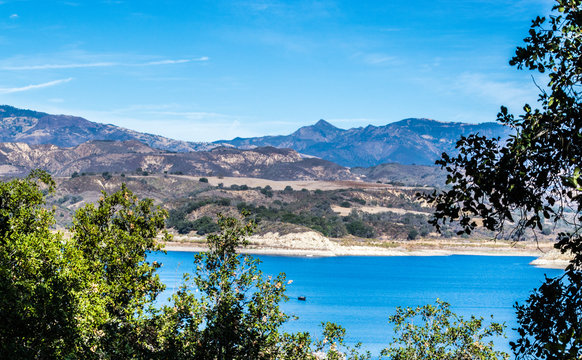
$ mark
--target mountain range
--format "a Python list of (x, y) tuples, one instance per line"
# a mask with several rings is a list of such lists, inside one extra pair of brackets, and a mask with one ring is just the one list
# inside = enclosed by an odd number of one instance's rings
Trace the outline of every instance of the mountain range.
[[(490, 137), (504, 137), (509, 134), (508, 129), (496, 123), (469, 124), (463, 123), (449, 123), (426, 119), (411, 118), (381, 126), (369, 125), (365, 127), (341, 129), (324, 120), (319, 120), (316, 124), (302, 127), (290, 135), (269, 136), (216, 141), (212, 143), (189, 142), (171, 139), (162, 136), (144, 133), (109, 124), (93, 122), (80, 117), (65, 115), (55, 115), (3, 105), (0, 109), (0, 143), (19, 143), (33, 145), (53, 145), (59, 147), (61, 153), (66, 153), (64, 149), (77, 147), (89, 141), (103, 140), (131, 144), (130, 140), (139, 141), (152, 149), (180, 153), (205, 152), (217, 148), (231, 148), (245, 150), (267, 147), (296, 150), (298, 156), (307, 161), (308, 155), (335, 163), (344, 167), (369, 167), (389, 163), (431, 165), (441, 156), (442, 152), (454, 153), (456, 140), (462, 135), (477, 133)], [(256, 151), (275, 154), (273, 149)], [(115, 154), (120, 155), (119, 145), (108, 149), (116, 148)], [(128, 147), (127, 152), (133, 153)], [(203, 156), (199, 154), (190, 157)]]
[(238, 138), (228, 141), (218, 141), (214, 143), (245, 149), (264, 146), (271, 146), (281, 148), (290, 148), (302, 153), (322, 158), (347, 167), (366, 167), (389, 163), (433, 165), (443, 152), (455, 153), (455, 145), (460, 136), (476, 133), (490, 137), (506, 137), (509, 133), (508, 129), (497, 123), (489, 123), (473, 124), (440, 122), (436, 120), (411, 118), (381, 126), (369, 125), (365, 127), (353, 128), (345, 130), (338, 128), (324, 120), (320, 120), (314, 125), (302, 127), (290, 135), (247, 138)]
[(0, 108), (0, 142), (19, 142), (33, 145), (44, 144), (51, 144), (63, 147), (73, 147), (92, 140), (113, 140), (117, 141), (136, 140), (157, 149), (181, 152), (207, 150), (217, 146), (208, 143), (190, 142), (171, 139), (162, 136), (144, 133), (109, 124), (104, 124), (90, 121), (80, 117), (65, 115), (53, 115), (37, 111), (20, 109), (2, 104)]

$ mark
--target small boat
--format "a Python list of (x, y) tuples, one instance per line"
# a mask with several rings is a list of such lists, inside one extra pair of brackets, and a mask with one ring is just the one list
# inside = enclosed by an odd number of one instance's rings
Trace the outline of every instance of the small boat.
[(299, 295), (298, 300), (302, 301), (306, 301), (306, 297), (304, 296), (300, 296)]

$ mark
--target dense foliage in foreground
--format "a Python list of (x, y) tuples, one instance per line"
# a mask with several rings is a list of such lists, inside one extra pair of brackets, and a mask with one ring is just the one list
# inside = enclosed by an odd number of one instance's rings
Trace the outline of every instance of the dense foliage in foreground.
[(555, 248), (573, 257), (563, 276), (548, 280), (531, 294), (524, 304), (516, 306), (520, 338), (511, 346), (519, 359), (582, 359), (582, 100), (582, 2), (578, 0), (557, 0), (550, 17), (537, 17), (533, 21), (524, 47), (518, 47), (509, 64), (546, 74), (543, 78), (548, 80), (547, 86), (540, 88), (539, 109), (533, 109), (527, 103), (523, 108), (524, 114), (517, 118), (502, 106), (497, 121), (515, 130), (515, 135), (505, 142), (476, 135), (461, 138), (456, 145), (460, 154), (452, 158), (445, 153), (438, 163), (449, 172), (448, 179), (452, 189), (424, 197), (435, 205), (436, 211), (432, 223), (438, 227), (456, 221), (463, 227), (462, 232), (469, 234), (479, 226), (474, 218), (481, 218), (483, 227), (500, 232), (507, 230), (507, 223), (513, 223), (512, 233), (542, 231), (545, 222), (553, 223), (564, 222), (570, 225), (569, 230), (559, 233)]
[[(161, 264), (147, 261), (147, 253), (161, 249), (157, 239), (165, 235), (164, 224), (166, 213), (148, 200), (139, 200), (125, 187), (110, 195), (104, 193), (96, 204), (89, 204), (76, 212), (70, 238), (52, 231), (53, 212), (44, 207), (44, 192), (53, 190), (54, 182), (45, 172), (37, 171), (26, 178), (0, 183), (0, 319), (0, 353), (3, 358), (20, 359), (350, 359), (369, 359), (372, 355), (344, 343), (345, 329), (331, 323), (324, 324), (321, 339), (313, 339), (309, 333), (286, 334), (281, 331), (281, 325), (290, 318), (278, 306), (284, 299), (287, 284), (284, 273), (272, 278), (263, 276), (257, 259), (235, 253), (254, 229), (254, 222), (219, 216), (219, 233), (208, 236), (209, 251), (197, 254), (193, 260), (194, 273), (185, 277), (183, 284), (163, 307), (155, 304), (164, 287), (156, 273)], [(502, 326), (497, 324), (485, 326), (477, 319), (466, 322), (452, 314), (445, 303), (437, 303), (437, 307), (427, 306), (422, 313), (425, 327), (406, 327), (407, 317), (421, 316), (420, 310), (400, 309), (392, 320), (403, 333), (403, 341), (396, 341), (383, 353), (399, 360), (403, 351), (410, 352), (410, 340), (422, 335), (416, 347), (421, 348), (429, 335), (435, 351), (424, 354), (463, 354), (486, 359), (504, 358), (503, 354), (494, 352), (484, 338), (502, 333)], [(437, 329), (432, 324), (436, 322), (444, 327)], [(409, 347), (399, 351), (403, 343)]]

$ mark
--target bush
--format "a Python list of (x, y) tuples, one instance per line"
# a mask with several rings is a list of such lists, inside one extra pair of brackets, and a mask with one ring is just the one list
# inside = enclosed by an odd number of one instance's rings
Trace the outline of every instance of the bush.
[[(226, 218), (219, 216), (220, 233), (207, 237), (209, 252), (196, 253), (194, 264), (198, 271), (191, 277), (187, 277), (185, 283), (173, 297), (173, 304), (164, 308), (170, 341), (165, 358), (195, 359), (260, 359), (265, 358), (264, 354), (275, 354), (281, 340), (278, 328), (289, 318), (279, 308), (279, 302), (287, 299), (285, 292), (287, 283), (283, 272), (277, 276), (265, 278), (258, 268), (259, 261), (248, 255), (236, 254), (235, 249), (246, 244), (246, 237), (252, 233), (255, 225), (251, 222), (244, 224), (233, 218)], [(201, 296), (195, 295), (193, 289), (199, 289)]]
[(359, 220), (353, 220), (347, 224), (346, 228), (348, 232), (349, 233), (355, 236), (366, 238), (371, 238), (375, 236), (375, 233), (373, 228)]
[(52, 191), (54, 183), (48, 174), (36, 171), (27, 178), (0, 184), (0, 206), (6, 226), (0, 227), (0, 293), (2, 297), (0, 304), (0, 352), (2, 358), (36, 359), (152, 358), (153, 343), (141, 334), (155, 332), (151, 314), (146, 311), (164, 287), (159, 278), (153, 274), (160, 265), (146, 261), (146, 252), (160, 250), (156, 238), (163, 226), (164, 211), (154, 208), (151, 200), (139, 201), (123, 185), (120, 191), (111, 195), (104, 194), (97, 204), (88, 204), (76, 213), (70, 239), (50, 230), (54, 220), (53, 213), (43, 208), (44, 200), (40, 190), (45, 186)]
[(213, 233), (219, 231), (220, 229), (217, 223), (214, 222), (211, 217), (207, 216), (204, 216), (192, 222), (192, 229), (195, 230), (198, 235), (205, 235), (209, 233)]
[(216, 223), (212, 222), (212, 224), (208, 221), (209, 217), (205, 216), (194, 221), (187, 220), (186, 216), (192, 212), (204, 206), (211, 204), (216, 204), (222, 206), (230, 206), (232, 200), (225, 198), (221, 198), (217, 199), (204, 199), (196, 201), (190, 201), (177, 208), (170, 211), (166, 222), (166, 226), (173, 228), (180, 234), (186, 234), (192, 231), (196, 231), (201, 235), (218, 231)]
[(262, 189), (260, 191), (262, 194), (269, 198), (273, 196), (273, 194), (271, 186), (267, 185)]
[(207, 183), (209, 182), (207, 178), (205, 177), (201, 177), (199, 180), (199, 182), (203, 183)]
[(418, 230), (413, 228), (409, 230), (407, 237), (408, 240), (415, 240), (417, 238), (419, 234)]
[(109, 180), (113, 177), (112, 176), (109, 172), (104, 172), (103, 171), (102, 176), (105, 180)]

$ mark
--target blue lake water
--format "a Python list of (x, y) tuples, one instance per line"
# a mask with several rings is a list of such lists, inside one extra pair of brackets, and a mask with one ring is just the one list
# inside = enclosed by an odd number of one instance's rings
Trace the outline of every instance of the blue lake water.
[[(266, 274), (271, 276), (285, 271), (288, 280), (293, 280), (287, 291), (290, 300), (281, 306), (287, 314), (297, 315), (299, 319), (288, 323), (284, 328), (289, 331), (308, 331), (316, 337), (321, 335), (320, 322), (333, 321), (347, 328), (348, 342), (360, 341), (375, 354), (387, 345), (391, 337), (391, 328), (388, 323), (388, 316), (394, 312), (397, 306), (416, 306), (434, 302), (436, 298), (449, 302), (453, 311), (467, 318), (472, 314), (485, 317), (494, 316), (494, 322), (506, 322), (508, 339), (496, 341), (500, 350), (509, 351), (508, 342), (515, 338), (516, 321), (513, 305), (526, 299), (530, 291), (544, 282), (544, 274), (551, 277), (561, 274), (562, 270), (542, 269), (528, 265), (533, 257), (476, 256), (382, 257), (304, 257), (258, 256), (262, 262), (260, 269)], [(159, 275), (167, 287), (164, 297), (168, 297), (181, 282), (183, 272), (192, 272), (193, 253), (186, 252), (153, 253), (149, 258), (164, 263)], [(306, 296), (307, 301), (298, 301), (297, 296)]]

